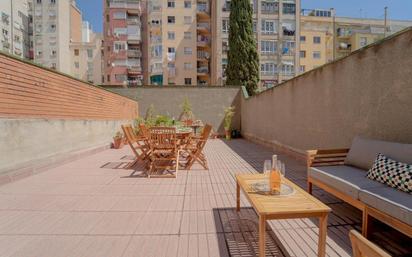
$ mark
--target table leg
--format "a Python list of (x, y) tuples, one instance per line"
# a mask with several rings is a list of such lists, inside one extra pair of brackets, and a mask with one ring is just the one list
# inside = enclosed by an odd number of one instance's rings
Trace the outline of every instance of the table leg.
[(265, 257), (265, 246), (266, 224), (266, 220), (264, 215), (259, 215), (259, 257)]
[(237, 181), (236, 194), (236, 209), (238, 213), (240, 210), (240, 186), (238, 182)]
[(327, 229), (327, 224), (328, 214), (324, 214), (326, 215), (322, 215), (319, 220), (319, 233), (318, 252), (318, 256), (321, 257), (325, 257), (326, 251), (326, 247)]

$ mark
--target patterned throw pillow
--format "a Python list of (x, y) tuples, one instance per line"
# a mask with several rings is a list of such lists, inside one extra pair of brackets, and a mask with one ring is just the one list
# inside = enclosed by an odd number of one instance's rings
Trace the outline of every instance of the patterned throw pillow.
[(393, 160), (380, 153), (379, 153), (371, 169), (368, 171), (367, 176), (370, 179), (375, 180), (379, 182), (402, 191), (412, 194), (412, 165), (411, 165)]

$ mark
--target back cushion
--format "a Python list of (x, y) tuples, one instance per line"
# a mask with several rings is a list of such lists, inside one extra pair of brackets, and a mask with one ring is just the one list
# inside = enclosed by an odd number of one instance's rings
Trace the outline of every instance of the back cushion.
[(356, 136), (353, 141), (351, 147), (345, 160), (345, 165), (349, 165), (357, 167), (364, 170), (369, 170), (372, 166), (378, 154), (381, 153), (388, 157), (396, 160), (403, 163), (412, 164), (412, 144), (404, 144), (392, 142), (375, 140), (363, 138)]

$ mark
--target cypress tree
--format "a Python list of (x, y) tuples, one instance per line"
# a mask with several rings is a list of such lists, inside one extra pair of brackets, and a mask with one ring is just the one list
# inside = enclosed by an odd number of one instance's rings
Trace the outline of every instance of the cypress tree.
[(253, 10), (249, 0), (232, 0), (230, 4), (229, 37), (229, 42), (228, 63), (226, 71), (227, 80), (226, 84), (233, 85), (245, 86), (250, 95), (254, 95), (259, 79), (259, 59), (256, 47), (256, 42), (253, 31), (253, 19), (252, 21)]

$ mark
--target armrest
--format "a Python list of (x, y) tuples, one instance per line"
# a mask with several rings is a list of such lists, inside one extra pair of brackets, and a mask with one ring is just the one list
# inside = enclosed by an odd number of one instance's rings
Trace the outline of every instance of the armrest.
[(309, 167), (320, 166), (339, 165), (343, 165), (348, 152), (349, 152), (349, 149), (345, 148), (346, 149), (328, 149), (308, 150), (307, 153), (307, 166)]

